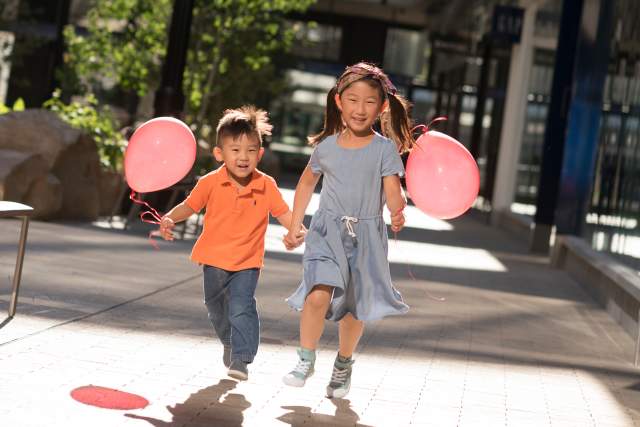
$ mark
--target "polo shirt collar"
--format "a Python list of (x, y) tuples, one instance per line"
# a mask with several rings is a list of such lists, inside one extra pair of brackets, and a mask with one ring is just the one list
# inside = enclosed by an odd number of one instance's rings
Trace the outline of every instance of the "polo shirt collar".
[[(255, 170), (252, 173), (252, 177), (250, 183), (243, 188), (239, 190), (239, 195), (243, 195), (250, 194), (254, 190), (259, 191), (264, 190), (265, 185), (265, 181), (264, 176)], [(228, 171), (225, 164), (222, 167), (222, 172), (221, 176), (223, 185), (236, 185), (229, 179)]]

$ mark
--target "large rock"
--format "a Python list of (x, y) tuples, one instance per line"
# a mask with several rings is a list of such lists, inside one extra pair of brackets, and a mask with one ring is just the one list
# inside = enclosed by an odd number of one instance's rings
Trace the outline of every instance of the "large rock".
[(72, 127), (61, 119), (52, 111), (40, 109), (29, 109), (21, 112), (11, 112), (0, 116), (0, 149), (9, 149), (26, 153), (34, 153), (41, 154), (47, 162), (50, 168), (56, 163), (59, 154), (69, 146), (77, 142), (83, 132)]
[(100, 206), (99, 213), (102, 216), (110, 216), (118, 213), (122, 198), (126, 185), (124, 178), (120, 173), (106, 170), (102, 170), (99, 177)]
[(0, 149), (0, 200), (5, 200), (19, 202), (24, 202), (24, 198), (32, 183), (38, 179), (47, 175), (48, 171), (48, 166), (46, 161), (42, 155), (5, 149)]
[(76, 143), (68, 146), (60, 152), (51, 172), (60, 180), (63, 190), (63, 200), (62, 207), (58, 215), (61, 218), (70, 219), (93, 220), (97, 219), (100, 209), (99, 179), (101, 170), (100, 162), (95, 143), (88, 135), (82, 134)]
[(62, 186), (58, 178), (51, 174), (39, 178), (32, 183), (23, 200), (23, 202), (34, 208), (34, 212), (33, 219), (48, 219), (55, 218), (58, 214), (62, 206)]

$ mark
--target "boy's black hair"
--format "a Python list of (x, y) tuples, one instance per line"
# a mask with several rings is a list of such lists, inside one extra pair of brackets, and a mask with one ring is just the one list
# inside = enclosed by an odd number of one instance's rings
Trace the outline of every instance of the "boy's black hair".
[(262, 145), (264, 135), (271, 135), (271, 131), (273, 127), (268, 120), (268, 115), (266, 111), (259, 109), (252, 105), (246, 105), (235, 109), (227, 109), (218, 123), (216, 130), (217, 134), (216, 145), (221, 147), (223, 137), (231, 136), (234, 140), (244, 134), (256, 137), (261, 145)]

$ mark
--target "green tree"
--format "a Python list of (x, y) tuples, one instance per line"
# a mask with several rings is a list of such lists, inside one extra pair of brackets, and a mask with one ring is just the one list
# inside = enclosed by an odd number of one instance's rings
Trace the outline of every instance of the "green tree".
[(279, 90), (282, 86), (282, 81), (276, 76), (273, 58), (279, 53), (288, 51), (295, 36), (292, 26), (288, 26), (285, 18), (287, 14), (295, 12), (303, 13), (315, 0), (196, 0), (190, 50), (185, 78), (185, 92), (187, 96), (187, 112), (199, 128), (209, 118), (215, 117), (225, 108), (247, 102), (259, 103), (260, 99)]
[[(285, 16), (290, 13), (305, 11), (315, 0), (196, 0), (183, 89), (186, 97), (186, 120), (195, 125), (198, 133), (225, 108), (248, 102), (256, 102), (281, 88), (283, 80), (276, 78), (273, 58), (289, 48), (294, 38), (294, 31), (286, 22)], [(67, 42), (67, 88), (98, 93), (112, 85), (141, 96), (157, 88), (167, 41), (168, 25), (172, 9), (172, 0), (95, 0), (95, 4), (88, 14), (86, 34), (77, 34), (71, 26), (64, 31)]]
[(95, 0), (94, 5), (87, 14), (87, 34), (77, 34), (72, 26), (66, 26), (64, 33), (66, 42), (65, 75), (72, 78), (66, 81), (71, 84), (65, 89), (95, 93), (111, 86), (115, 86), (142, 96), (157, 85), (162, 61), (165, 53), (169, 18), (171, 13), (171, 0)]

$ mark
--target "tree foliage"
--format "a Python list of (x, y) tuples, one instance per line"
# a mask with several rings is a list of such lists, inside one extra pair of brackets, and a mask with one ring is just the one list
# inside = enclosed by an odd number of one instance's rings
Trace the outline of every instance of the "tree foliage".
[(154, 89), (159, 79), (161, 64), (166, 48), (168, 23), (171, 11), (171, 0), (97, 0), (86, 16), (87, 34), (77, 34), (73, 26), (66, 26), (64, 33), (66, 44), (65, 63), (67, 67), (65, 71), (70, 73), (77, 90), (94, 93), (111, 86), (118, 86), (126, 91), (131, 91), (141, 96)]
[(281, 81), (276, 77), (273, 59), (276, 54), (289, 49), (294, 38), (294, 33), (290, 26), (286, 25), (285, 15), (294, 12), (303, 12), (312, 4), (314, 0), (196, 0), (190, 50), (185, 78), (185, 87), (187, 96), (188, 110), (196, 123), (202, 123), (206, 117), (214, 117), (225, 108), (247, 102), (260, 103), (260, 98), (277, 91), (281, 86)]
[[(305, 11), (315, 0), (195, 0), (190, 42), (183, 88), (186, 98), (186, 119), (200, 130), (226, 108), (249, 102), (257, 103), (281, 87), (281, 81), (276, 76), (273, 57), (289, 48), (294, 38), (293, 27), (286, 25), (285, 14)], [(65, 58), (68, 86), (86, 92), (99, 92), (114, 86), (142, 96), (157, 89), (166, 48), (168, 27), (172, 10), (172, 0), (94, 0), (95, 4), (88, 14), (86, 34), (79, 34), (71, 27), (66, 28), (67, 53)]]

